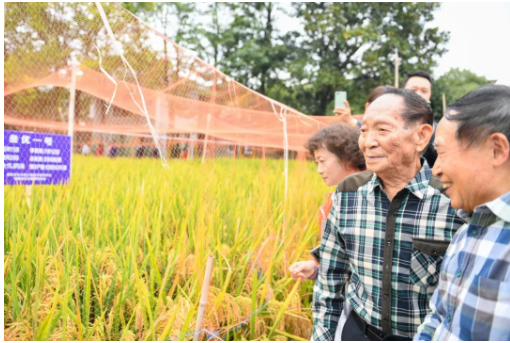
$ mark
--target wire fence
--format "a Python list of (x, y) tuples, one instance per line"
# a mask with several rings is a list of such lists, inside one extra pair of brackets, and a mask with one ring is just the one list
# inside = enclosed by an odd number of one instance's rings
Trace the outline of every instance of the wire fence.
[[(100, 14), (98, 5), (94, 3), (39, 3), (9, 3), (5, 4), (4, 67), (4, 131), (45, 133), (72, 136), (70, 148), (61, 155), (83, 154), (95, 158), (158, 158), (166, 161), (229, 158), (267, 158), (282, 159), (285, 178), (285, 198), (287, 194), (288, 175), (287, 159), (305, 156), (304, 144), (309, 136), (336, 119), (331, 117), (323, 118), (308, 116), (247, 88), (150, 27), (116, 3), (104, 3), (105, 20)], [(221, 338), (227, 333), (224, 328), (217, 327), (207, 333)], [(255, 312), (226, 331), (233, 332), (244, 326)], [(249, 260), (257, 272), (258, 278), (262, 280), (262, 271), (257, 261)], [(23, 136), (12, 134), (14, 144), (22, 144)], [(4, 155), (14, 159), (23, 153), (12, 148), (12, 154)], [(30, 162), (38, 168), (44, 166), (35, 160)], [(95, 312), (99, 310), (92, 305), (85, 310)], [(13, 174), (19, 173), (12, 162)]]
[[(283, 158), (286, 151), (292, 151), (290, 159), (305, 151), (303, 145), (309, 136), (336, 119), (308, 116), (246, 88), (155, 30), (116, 3), (103, 4), (106, 21), (102, 19), (95, 3), (8, 3), (6, 7), (4, 89), (4, 130), (20, 130), (73, 135), (72, 152), (99, 156), (122, 157), (158, 157), (166, 159), (181, 159), (229, 157), (263, 158)], [(110, 26), (115, 41), (107, 34)]]

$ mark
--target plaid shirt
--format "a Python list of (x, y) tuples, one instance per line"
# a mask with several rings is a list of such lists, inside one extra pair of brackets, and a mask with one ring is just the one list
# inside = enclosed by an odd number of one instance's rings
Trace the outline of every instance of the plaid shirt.
[(472, 216), (459, 209), (459, 216), (465, 217), (468, 224), (462, 227), (454, 237), (445, 257), (441, 272), (440, 281), (430, 303), (432, 313), (427, 316), (414, 340), (465, 340), (484, 341), (489, 340), (506, 341), (510, 340), (510, 191), (497, 199), (477, 207)]
[(384, 192), (376, 175), (368, 171), (353, 175), (343, 180), (337, 188), (332, 209), (328, 217), (320, 248), (320, 268), (318, 280), (315, 284), (313, 309), (314, 317), (313, 340), (332, 340), (343, 308), (345, 282), (349, 278), (347, 298), (353, 309), (368, 323), (388, 333), (413, 336), (427, 314), (428, 304), (436, 285), (442, 258), (454, 233), (463, 223), (455, 214), (448, 198), (440, 192), (442, 186), (439, 180), (432, 176), (431, 169), (422, 158), (422, 168), (414, 178), (390, 201)]

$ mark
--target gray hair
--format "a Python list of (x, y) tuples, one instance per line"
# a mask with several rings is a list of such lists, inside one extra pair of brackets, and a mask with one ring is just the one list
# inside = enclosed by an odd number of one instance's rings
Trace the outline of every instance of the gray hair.
[(383, 95), (388, 94), (394, 94), (403, 98), (404, 108), (401, 114), (402, 119), (403, 118), (407, 125), (422, 124), (426, 124), (433, 125), (433, 112), (429, 104), (421, 96), (417, 94), (413, 91), (405, 89), (385, 87)]
[(503, 133), (510, 142), (510, 87), (502, 85), (486, 85), (475, 89), (454, 102), (447, 107), (445, 118), (448, 120), (457, 121), (458, 125), (456, 136), (457, 140), (464, 143), (468, 146), (482, 144), (492, 133)]

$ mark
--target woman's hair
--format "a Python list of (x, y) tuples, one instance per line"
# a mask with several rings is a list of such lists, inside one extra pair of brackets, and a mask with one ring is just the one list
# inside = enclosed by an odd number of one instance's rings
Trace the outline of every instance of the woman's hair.
[(379, 86), (372, 90), (367, 99), (366, 103), (370, 104), (378, 98), (384, 93), (387, 88), (394, 88), (393, 86), (387, 85), (385, 86)]
[(321, 148), (324, 148), (337, 156), (340, 161), (358, 170), (365, 170), (366, 168), (364, 156), (358, 145), (358, 141), (360, 134), (359, 129), (343, 123), (340, 123), (331, 125), (320, 130), (311, 137), (309, 139), (305, 145), (305, 147), (313, 157), (315, 151)]

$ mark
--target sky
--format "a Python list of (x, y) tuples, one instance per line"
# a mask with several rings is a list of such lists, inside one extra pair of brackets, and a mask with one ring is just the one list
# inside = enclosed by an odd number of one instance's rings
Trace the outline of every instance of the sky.
[(450, 40), (447, 46), (449, 51), (442, 56), (433, 74), (437, 78), (453, 67), (468, 69), (479, 75), (485, 76), (488, 80), (497, 80), (503, 78), (510, 81), (510, 2), (505, 3), (443, 3), (436, 13), (435, 18), (431, 25), (438, 27), (444, 31), (450, 31)]
[[(489, 80), (506, 79), (505, 84), (510, 85), (510, 2), (490, 3), (468, 3), (451, 2), (442, 4), (440, 8), (435, 12), (435, 18), (427, 27), (438, 27), (441, 31), (450, 31), (450, 40), (446, 46), (448, 50), (438, 61), (438, 65), (433, 71), (434, 78), (438, 78), (452, 68), (468, 69), (478, 75), (484, 76)], [(283, 16), (276, 23), (283, 32), (299, 26), (297, 19)], [(290, 7), (290, 3), (279, 3), (282, 8)]]

